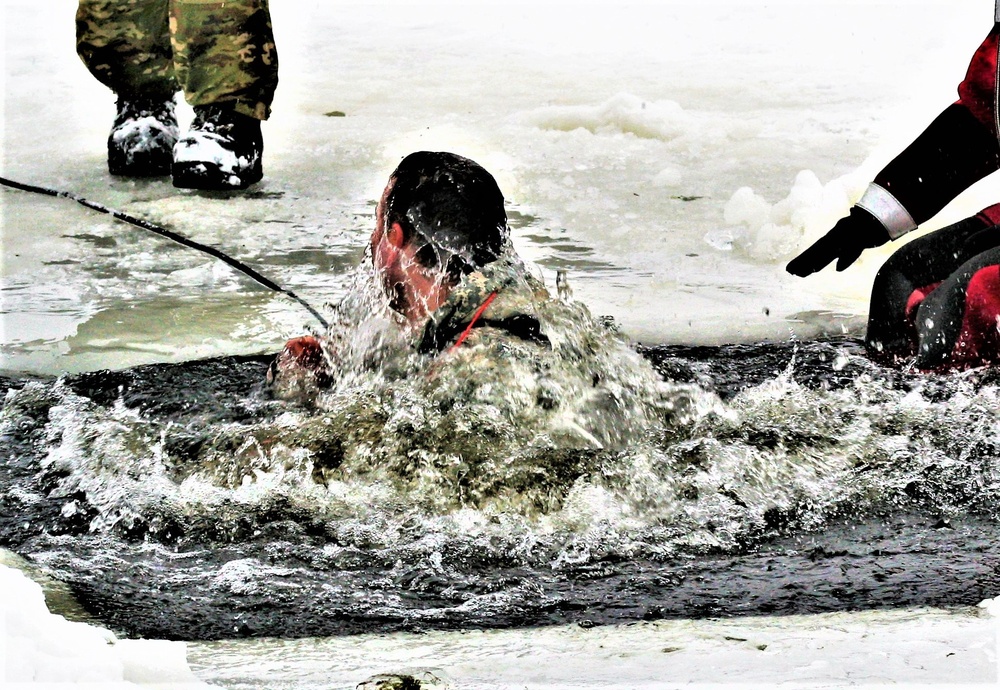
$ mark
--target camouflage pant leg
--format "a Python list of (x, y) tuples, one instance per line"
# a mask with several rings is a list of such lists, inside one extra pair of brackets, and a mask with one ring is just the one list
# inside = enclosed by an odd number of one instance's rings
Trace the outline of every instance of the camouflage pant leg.
[(260, 119), (268, 118), (276, 86), (278, 65), (267, 0), (170, 0), (170, 31), (173, 49), (175, 73), (190, 105), (204, 105), (223, 102), (233, 102), (238, 112)]
[(119, 94), (143, 93), (168, 98), (177, 91), (170, 40), (168, 18), (169, 0), (80, 0), (76, 17), (77, 39), (77, 52), (91, 73), (101, 82)]
[(238, 112), (261, 119), (268, 117), (277, 81), (277, 60), (267, 0), (80, 0), (77, 16), (77, 47), (80, 57), (94, 76), (117, 93), (141, 93), (167, 98), (182, 87), (191, 106), (233, 101)]

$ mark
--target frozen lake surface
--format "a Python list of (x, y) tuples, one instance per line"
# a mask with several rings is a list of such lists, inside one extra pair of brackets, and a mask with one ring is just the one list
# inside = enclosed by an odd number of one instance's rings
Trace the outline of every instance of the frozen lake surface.
[[(874, 172), (952, 100), (970, 55), (990, 26), (982, 2), (768, 4), (731, 2), (567, 6), (559, 3), (460, 5), (282, 3), (273, 10), (282, 67), (274, 118), (265, 125), (265, 180), (247, 195), (210, 195), (177, 191), (167, 182), (112, 179), (105, 173), (105, 143), (114, 97), (87, 74), (73, 51), (73, 2), (61, 0), (43, 18), (31, 2), (6, 2), (3, 174), (25, 182), (63, 189), (161, 224), (236, 256), (316, 304), (340, 299), (345, 269), (357, 262), (371, 228), (374, 203), (396, 161), (415, 149), (451, 150), (477, 160), (496, 176), (508, 201), (517, 249), (552, 281), (556, 270), (566, 269), (575, 294), (597, 313), (613, 315), (635, 339), (649, 344), (747, 342), (862, 331), (872, 276), (889, 250), (874, 253), (842, 276), (831, 271), (804, 281), (782, 271), (786, 260), (843, 214)], [(4, 366), (50, 372), (273, 350), (306, 327), (309, 317), (295, 304), (266, 292), (213, 260), (65, 202), (4, 190), (3, 194)], [(941, 215), (940, 224), (996, 200), (996, 183), (989, 179)], [(913, 30), (884, 32), (897, 24)]]

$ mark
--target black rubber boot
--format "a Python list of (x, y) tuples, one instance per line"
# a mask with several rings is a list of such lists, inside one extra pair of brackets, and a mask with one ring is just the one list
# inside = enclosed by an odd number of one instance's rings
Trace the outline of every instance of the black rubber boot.
[(108, 168), (111, 175), (142, 177), (164, 176), (170, 174), (173, 158), (173, 150), (178, 138), (178, 128), (173, 97), (169, 99), (142, 97), (130, 97), (119, 95), (117, 102), (117, 114), (108, 139)]
[(178, 141), (173, 150), (172, 176), (174, 187), (219, 191), (243, 189), (262, 179), (262, 155), (263, 145), (260, 120), (237, 113), (232, 108), (221, 105), (195, 106), (195, 118), (188, 133)]

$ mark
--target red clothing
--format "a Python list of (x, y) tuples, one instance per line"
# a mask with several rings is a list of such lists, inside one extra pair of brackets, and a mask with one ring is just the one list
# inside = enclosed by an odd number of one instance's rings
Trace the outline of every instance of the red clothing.
[(997, 92), (997, 84), (998, 48), (1000, 48), (1000, 24), (995, 24), (982, 44), (975, 53), (971, 61), (965, 78), (958, 88), (959, 98), (957, 103), (967, 108), (979, 122), (986, 126), (996, 138), (1000, 133), (1000, 123), (998, 123)]

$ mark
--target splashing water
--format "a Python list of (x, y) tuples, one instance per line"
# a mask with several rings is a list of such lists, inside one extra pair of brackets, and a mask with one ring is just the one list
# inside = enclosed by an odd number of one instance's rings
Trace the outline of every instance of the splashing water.
[[(419, 353), (405, 343), (406, 334), (375, 289), (373, 272), (363, 263), (355, 279), (358, 289), (335, 310), (334, 327), (323, 340), (323, 352), (335, 383), (330, 389), (308, 397), (312, 412), (250, 431), (233, 428), (234, 442), (225, 433), (201, 449), (199, 474), (227, 486), (255, 480), (247, 468), (259, 473), (274, 467), (304, 467), (306, 474), (327, 486), (355, 482), (383, 485), (401, 493), (400, 501), (440, 512), (466, 507), (533, 514), (557, 509), (575, 483), (628, 447), (642, 445), (667, 428), (706, 413), (715, 406), (714, 396), (687, 385), (666, 384), (611, 326), (594, 319), (581, 303), (542, 297), (519, 261), (512, 263), (517, 283), (503, 292), (516, 300), (527, 294), (539, 326), (538, 338), (520, 338), (493, 327), (477, 328), (463, 346), (435, 356)], [(313, 455), (302, 455), (304, 444)]]
[[(205, 638), (245, 635), (334, 634), (356, 630), (532, 624), (572, 619), (576, 610), (603, 621), (740, 610), (748, 583), (759, 582), (758, 609), (856, 606), (830, 594), (829, 559), (862, 558), (867, 573), (920, 571), (922, 581), (939, 580), (981, 599), (998, 577), (986, 554), (1000, 504), (1000, 390), (988, 370), (942, 378), (881, 369), (861, 357), (857, 341), (720, 348), (665, 347), (636, 351), (611, 327), (571, 300), (541, 300), (536, 311), (547, 346), (480, 328), (464, 347), (433, 357), (400, 346), (400, 329), (362, 288), (338, 307), (326, 353), (340, 375), (307, 406), (271, 399), (263, 385), (265, 358), (230, 358), (47, 380), (9, 381), (0, 429), (11, 458), (0, 483), (2, 540), (71, 583), (83, 600), (119, 627), (135, 634)], [(785, 592), (760, 579), (778, 558), (802, 581)], [(936, 577), (931, 543), (949, 566), (970, 569), (964, 578)], [(918, 561), (885, 565), (884, 554), (895, 550)], [(372, 285), (370, 270), (360, 268), (356, 282)]]

